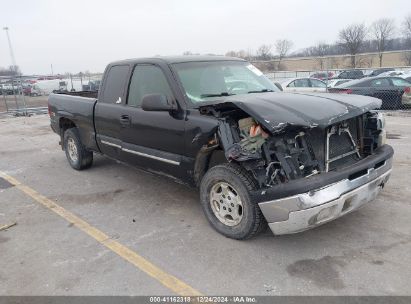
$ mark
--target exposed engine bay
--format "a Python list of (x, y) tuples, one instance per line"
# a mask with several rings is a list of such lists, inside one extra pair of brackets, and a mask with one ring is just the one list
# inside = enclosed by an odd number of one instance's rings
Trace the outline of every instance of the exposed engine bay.
[(333, 171), (346, 166), (351, 165), (369, 155), (373, 154), (374, 150), (383, 144), (385, 140), (384, 120), (382, 116), (376, 112), (368, 111), (361, 115), (323, 127), (313, 125), (309, 127), (290, 124), (283, 124), (280, 131), (273, 132), (267, 129), (256, 119), (235, 106), (220, 107), (206, 106), (201, 109), (201, 113), (205, 115), (212, 115), (218, 118), (219, 126), (215, 139), (218, 143), (213, 146), (220, 147), (224, 152), (226, 159), (231, 162), (236, 162), (252, 173), (261, 188), (270, 187), (293, 180), (301, 178), (307, 178), (325, 172)]

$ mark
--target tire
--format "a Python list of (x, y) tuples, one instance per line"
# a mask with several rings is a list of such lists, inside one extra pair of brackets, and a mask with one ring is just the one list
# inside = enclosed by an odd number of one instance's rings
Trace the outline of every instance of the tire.
[(65, 131), (64, 136), (64, 148), (68, 162), (72, 168), (77, 170), (81, 170), (89, 168), (92, 164), (93, 160), (93, 153), (87, 150), (81, 142), (78, 130), (77, 128), (70, 128)]
[[(229, 238), (240, 240), (251, 238), (264, 230), (267, 226), (266, 221), (257, 203), (252, 202), (250, 198), (249, 192), (257, 188), (254, 178), (243, 168), (235, 164), (221, 164), (209, 169), (203, 178), (200, 185), (200, 198), (203, 209), (207, 219), (213, 228), (220, 233)], [(223, 212), (229, 211), (233, 213), (228, 214), (223, 217), (217, 210), (226, 207)], [(227, 196), (223, 198), (224, 188), (228, 188)], [(231, 204), (237, 201), (241, 201), (240, 207)], [(230, 211), (230, 206), (235, 206)], [(234, 196), (231, 200), (229, 195)], [(240, 219), (237, 217), (241, 212)], [(218, 189), (222, 189), (220, 193)], [(233, 218), (230, 214), (234, 214)]]
[(402, 98), (402, 94), (401, 94), (398, 99), (396, 103), (395, 109), (398, 110), (399, 110), (403, 109)]

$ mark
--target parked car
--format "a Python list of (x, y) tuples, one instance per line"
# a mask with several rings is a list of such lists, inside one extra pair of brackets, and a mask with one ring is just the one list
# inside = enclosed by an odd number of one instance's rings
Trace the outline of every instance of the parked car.
[(25, 86), (23, 88), (23, 93), (24, 95), (33, 96), (39, 96), (43, 95), (43, 93), (41, 89), (36, 85), (35, 84), (33, 85), (29, 84), (31, 85)]
[(334, 79), (359, 79), (364, 77), (363, 71), (354, 69), (353, 70), (349, 70), (343, 71), (337, 75)]
[(381, 68), (373, 70), (370, 74), (366, 75), (369, 77), (373, 77), (378, 76), (383, 73), (392, 71), (396, 71), (392, 68)]
[(311, 75), (310, 74), (310, 78), (314, 78), (322, 80), (327, 79), (333, 78), (334, 74), (333, 72), (318, 72), (316, 73), (315, 73)]
[(20, 92), (19, 87), (16, 85), (12, 85), (11, 83), (7, 83), (2, 85), (2, 94), (7, 95), (19, 94)]
[(290, 79), (284, 80), (280, 83), (282, 88), (284, 92), (326, 92), (326, 90), (327, 86), (325, 82), (321, 80), (312, 78), (292, 78)]
[(329, 92), (351, 94), (355, 94), (375, 97), (382, 100), (381, 109), (399, 109), (411, 105), (411, 82), (399, 77), (381, 77), (377, 77), (360, 79), (347, 82), (329, 90)]
[(51, 127), (60, 137), (60, 142), (71, 167), (77, 170), (89, 168), (92, 164), (94, 153), (102, 154), (152, 172), (156, 172), (199, 188), (201, 204), (206, 217), (213, 228), (229, 238), (240, 239), (250, 238), (264, 229), (267, 224), (276, 235), (295, 233), (321, 225), (353, 211), (374, 199), (389, 178), (392, 164), (393, 149), (385, 143), (385, 123), (382, 115), (373, 110), (380, 107), (381, 101), (375, 98), (355, 95), (348, 96), (307, 93), (301, 94), (280, 92), (275, 85), (251, 64), (241, 59), (215, 56), (181, 56), (175, 57), (124, 60), (111, 63), (105, 70), (100, 91), (92, 98), (81, 97), (82, 92), (49, 95), (49, 111)]

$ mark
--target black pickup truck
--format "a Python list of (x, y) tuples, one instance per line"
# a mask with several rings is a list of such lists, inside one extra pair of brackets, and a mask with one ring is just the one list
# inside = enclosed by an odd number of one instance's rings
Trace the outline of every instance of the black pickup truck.
[(111, 63), (106, 67), (99, 93), (81, 92), (49, 95), (49, 112), (52, 129), (59, 135), (69, 163), (74, 169), (81, 170), (91, 166), (94, 153), (99, 153), (140, 168), (168, 176), (199, 188), (201, 205), (208, 220), (217, 231), (230, 238), (245, 239), (254, 236), (268, 225), (275, 235), (294, 233), (315, 227), (357, 209), (375, 197), (387, 181), (391, 172), (393, 149), (385, 143), (384, 117), (374, 110), (380, 107), (381, 101), (371, 97), (337, 94), (313, 94), (283, 93), (255, 67), (246, 61), (234, 58), (211, 56), (173, 57), (125, 60)]

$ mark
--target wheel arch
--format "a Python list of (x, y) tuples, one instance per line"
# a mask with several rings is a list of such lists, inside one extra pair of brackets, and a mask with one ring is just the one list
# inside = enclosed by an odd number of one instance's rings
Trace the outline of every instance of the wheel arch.
[(59, 120), (59, 126), (61, 141), (61, 146), (64, 151), (64, 135), (65, 131), (71, 128), (75, 128), (77, 127), (74, 121), (73, 120), (66, 117), (61, 117)]
[(219, 164), (228, 163), (228, 161), (225, 156), (223, 149), (218, 145), (213, 146), (209, 147), (206, 145), (204, 145), (197, 154), (194, 165), (194, 172), (193, 176), (196, 187), (200, 185), (202, 179), (207, 171), (211, 168)]

